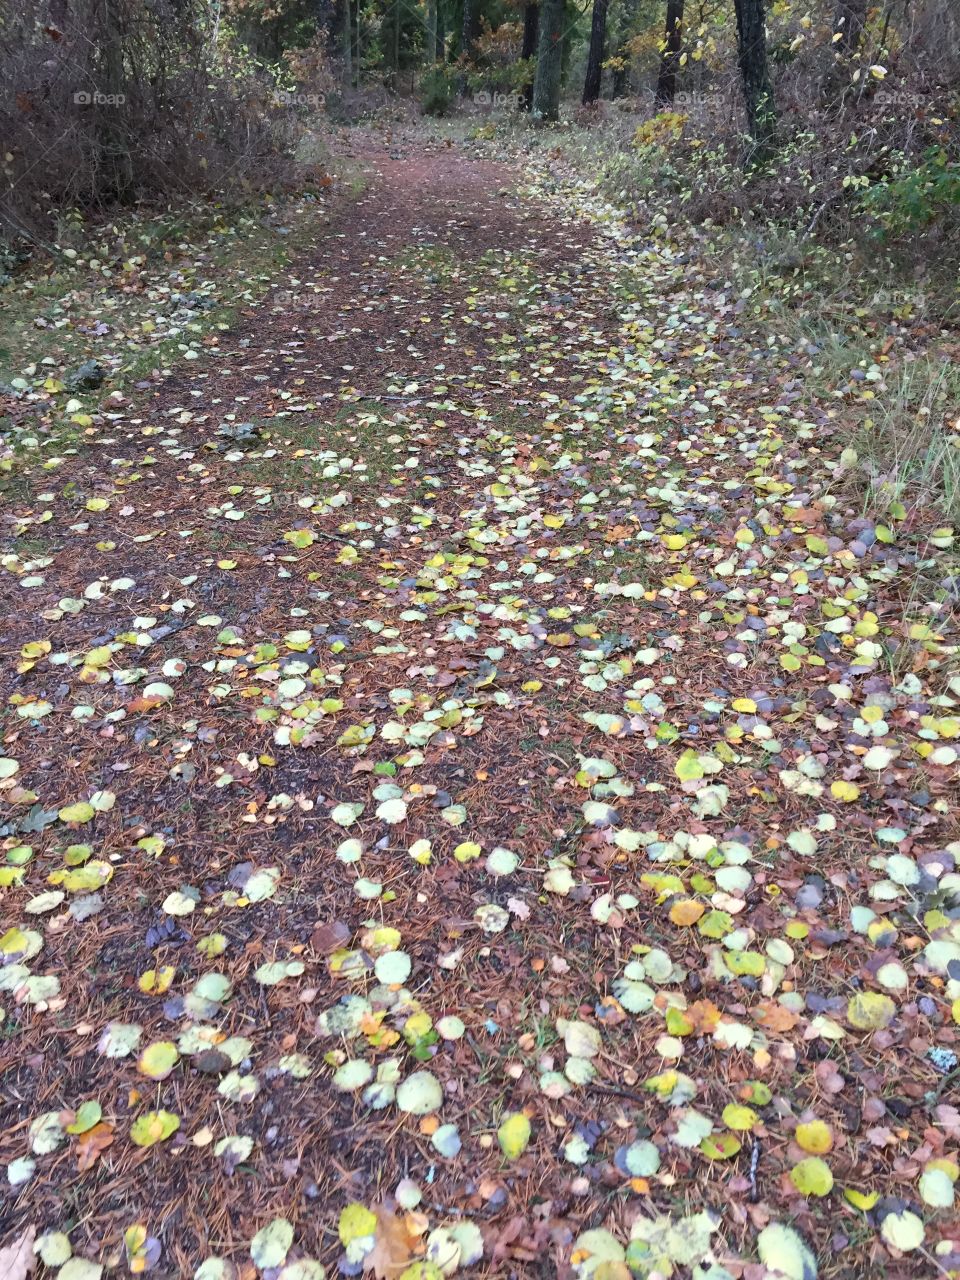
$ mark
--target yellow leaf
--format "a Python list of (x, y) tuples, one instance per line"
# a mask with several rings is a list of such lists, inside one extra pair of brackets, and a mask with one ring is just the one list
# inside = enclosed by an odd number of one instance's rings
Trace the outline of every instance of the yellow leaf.
[(498, 1128), (497, 1135), (500, 1147), (505, 1157), (509, 1160), (515, 1160), (524, 1152), (529, 1142), (531, 1133), (531, 1126), (529, 1118), (522, 1111), (507, 1114)]
[(680, 756), (675, 767), (675, 775), (682, 781), (691, 781), (703, 778), (704, 774), (704, 769), (697, 752), (688, 748)]
[(175, 974), (175, 969), (171, 966), (163, 966), (159, 969), (147, 971), (141, 975), (138, 981), (139, 988), (143, 993), (160, 995), (168, 990)]
[(821, 1155), (829, 1151), (833, 1144), (833, 1136), (830, 1128), (823, 1120), (815, 1120), (799, 1124), (794, 1135), (799, 1146), (805, 1151), (812, 1154)]
[(835, 780), (831, 785), (831, 793), (835, 799), (847, 803), (855, 801), (860, 796), (860, 791), (859, 787), (849, 781), (841, 780)]
[(872, 1031), (886, 1027), (895, 1015), (896, 1007), (892, 999), (887, 995), (871, 992), (863, 992), (851, 998), (847, 1007), (847, 1018), (851, 1025), (859, 1030)]
[(754, 1128), (759, 1118), (757, 1112), (749, 1106), (733, 1103), (725, 1105), (722, 1115), (723, 1122), (731, 1129), (739, 1131), (749, 1131)]
[(705, 912), (705, 905), (692, 899), (678, 901), (670, 908), (669, 917), (671, 922), (678, 926), (691, 926), (697, 922)]
[(810, 1156), (800, 1162), (791, 1169), (789, 1176), (794, 1185), (801, 1194), (820, 1197), (828, 1195), (834, 1184), (833, 1175), (828, 1165), (816, 1156)]
[(177, 1116), (164, 1110), (147, 1113), (136, 1120), (131, 1127), (130, 1134), (131, 1140), (137, 1145), (143, 1147), (149, 1147), (167, 1138), (179, 1128), (181, 1122)]
[(879, 1199), (879, 1193), (875, 1192), (864, 1193), (854, 1188), (849, 1187), (844, 1189), (844, 1198), (854, 1207), (862, 1211), (867, 1212), (875, 1206)]

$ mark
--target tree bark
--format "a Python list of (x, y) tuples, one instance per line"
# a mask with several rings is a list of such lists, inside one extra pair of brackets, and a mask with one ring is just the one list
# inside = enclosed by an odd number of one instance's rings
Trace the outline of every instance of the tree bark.
[(865, 24), (867, 5), (866, 0), (838, 0), (835, 16), (834, 30), (841, 37), (836, 46), (838, 52), (844, 57), (849, 57), (855, 54), (859, 46)]
[(582, 101), (584, 105), (592, 104), (600, 98), (602, 79), (602, 69), (605, 47), (608, 0), (593, 0), (591, 34)]
[(434, 61), (442, 65), (446, 59), (444, 14), (442, 0), (437, 0), (436, 13), (436, 26), (434, 50)]
[(100, 91), (115, 100), (98, 109), (98, 145), (102, 171), (105, 176), (105, 188), (120, 202), (127, 202), (133, 195), (133, 166), (130, 151), (130, 140), (123, 124), (121, 104), (126, 90), (124, 47), (124, 33), (121, 9), (118, 0), (101, 0), (99, 7), (99, 31), (95, 31), (93, 43), (99, 54), (99, 79), (104, 88)]
[(619, 18), (614, 42), (617, 49), (617, 57), (624, 65), (615, 68), (613, 72), (611, 93), (614, 99), (622, 98), (628, 93), (630, 84), (630, 67), (631, 55), (625, 46), (633, 34), (632, 27), (636, 17), (637, 0), (622, 0), (618, 6)]
[(752, 160), (761, 163), (768, 158), (772, 149), (776, 122), (775, 106), (768, 67), (764, 0), (735, 0), (738, 37), (738, 59), (745, 104), (748, 132), (752, 141)]
[(463, 15), (461, 45), (461, 52), (469, 60), (473, 59), (475, 52), (475, 44), (478, 31), (478, 0), (463, 0)]
[(665, 35), (665, 45), (661, 58), (655, 98), (655, 106), (657, 110), (672, 107), (675, 99), (682, 43), (682, 26), (684, 14), (684, 0), (667, 0)]
[(428, 0), (427, 7), (427, 44), (426, 48), (427, 58), (436, 61), (435, 53), (437, 41), (438, 19), (438, 9), (437, 0)]
[[(524, 17), (523, 39), (521, 55), (522, 60), (528, 62), (535, 57), (537, 51), (539, 20), (539, 3), (535, 2), (525, 4)], [(533, 90), (533, 79), (532, 75), (524, 86), (521, 97), (521, 109), (527, 111), (531, 109)]]
[(352, 51), (353, 39), (351, 9), (351, 0), (340, 0), (340, 6), (341, 11), (339, 15), (341, 23), (340, 39), (343, 69), (343, 80), (349, 86), (353, 80)]
[(850, 86), (852, 77), (851, 63), (859, 48), (866, 20), (867, 0), (837, 0), (834, 18), (834, 40), (831, 46), (832, 60), (821, 87), (822, 96), (828, 102), (836, 103)]
[(559, 106), (561, 83), (564, 25), (565, 0), (542, 0), (540, 16), (537, 63), (532, 98), (532, 111), (537, 118), (555, 122), (559, 117)]

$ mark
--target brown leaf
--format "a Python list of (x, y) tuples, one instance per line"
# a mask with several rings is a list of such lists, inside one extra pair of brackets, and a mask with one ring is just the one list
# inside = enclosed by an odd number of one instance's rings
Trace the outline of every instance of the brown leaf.
[(343, 921), (335, 920), (330, 922), (319, 924), (315, 929), (311, 937), (311, 944), (316, 951), (324, 954), (328, 954), (347, 944), (352, 936), (349, 928)]
[(20, 1236), (7, 1245), (0, 1249), (0, 1276), (5, 1280), (23, 1280), (33, 1273), (36, 1263), (36, 1256), (33, 1250), (35, 1231), (34, 1226), (28, 1226)]
[(408, 1232), (404, 1221), (380, 1205), (374, 1209), (377, 1219), (377, 1227), (374, 1246), (364, 1260), (364, 1268), (372, 1268), (378, 1280), (395, 1280), (408, 1264), (412, 1255), (413, 1240)]
[(77, 1145), (77, 1163), (78, 1171), (82, 1172), (90, 1169), (99, 1159), (102, 1154), (114, 1141), (114, 1132), (112, 1126), (101, 1121), (80, 1136)]
[(845, 1083), (843, 1077), (838, 1070), (834, 1062), (829, 1059), (824, 1059), (815, 1067), (815, 1075), (822, 1089), (829, 1094), (835, 1094), (842, 1091)]
[(754, 1016), (766, 1031), (777, 1032), (783, 1032), (791, 1030), (798, 1022), (797, 1015), (776, 1001), (766, 1001), (757, 1007)]

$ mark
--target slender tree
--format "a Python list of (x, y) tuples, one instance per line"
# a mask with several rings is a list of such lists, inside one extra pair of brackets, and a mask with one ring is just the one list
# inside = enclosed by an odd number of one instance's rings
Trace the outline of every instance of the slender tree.
[(616, 32), (613, 42), (617, 51), (612, 80), (612, 97), (616, 99), (624, 97), (628, 92), (630, 85), (630, 64), (633, 56), (627, 45), (635, 33), (634, 28), (637, 14), (638, 0), (621, 0), (615, 11), (617, 15)]
[(434, 37), (433, 59), (438, 63), (444, 63), (446, 59), (445, 41), (446, 37), (444, 6), (441, 0), (436, 0), (435, 16), (436, 22)]
[(478, 0), (463, 0), (462, 9), (462, 18), (460, 30), (460, 56), (461, 68), (457, 77), (457, 93), (462, 96), (467, 92), (467, 74), (466, 63), (473, 60), (475, 52), (475, 42), (479, 27)]
[(835, 35), (839, 35), (836, 45), (840, 54), (845, 57), (853, 56), (858, 49), (865, 24), (867, 7), (866, 0), (838, 0), (835, 14), (834, 27)]
[(479, 31), (479, 9), (478, 0), (463, 0), (461, 47), (461, 52), (468, 60), (472, 60), (474, 56), (476, 39)]
[[(97, 51), (101, 92), (116, 97), (122, 104), (126, 90), (124, 45), (128, 35), (124, 27), (124, 12), (119, 0), (100, 0), (95, 13), (97, 24), (93, 46)], [(133, 164), (130, 151), (131, 138), (124, 126), (121, 112), (112, 108), (103, 110), (98, 116), (99, 163), (105, 178), (105, 186), (117, 200), (123, 202), (131, 198), (133, 185)]]
[(584, 105), (595, 103), (600, 96), (606, 35), (608, 0), (593, 0), (591, 32), (582, 101)]
[(761, 162), (768, 158), (772, 149), (776, 123), (775, 105), (768, 67), (764, 0), (735, 0), (738, 38), (738, 59), (746, 111), (747, 129), (752, 141), (752, 161)]
[[(521, 58), (528, 63), (535, 57), (537, 51), (539, 20), (539, 4), (535, 2), (525, 4), (524, 12), (524, 20)], [(533, 90), (533, 76), (529, 77), (522, 90), (521, 109), (527, 111), (531, 109)]]
[(837, 0), (834, 16), (834, 34), (832, 44), (833, 59), (821, 86), (822, 95), (829, 102), (835, 102), (842, 97), (851, 84), (852, 72), (851, 64), (855, 58), (860, 45), (866, 20), (867, 0)]
[(353, 37), (351, 11), (351, 0), (339, 0), (338, 9), (338, 23), (340, 27), (340, 40), (344, 83), (350, 85), (353, 81)]
[(552, 121), (558, 120), (562, 72), (565, 0), (542, 0), (540, 11), (537, 63), (532, 96), (532, 111), (537, 118)]
[(436, 60), (437, 35), (438, 27), (438, 11), (437, 0), (428, 0), (427, 7), (427, 42), (426, 55), (428, 60)]
[(667, 0), (665, 32), (665, 42), (661, 58), (655, 98), (655, 106), (657, 110), (671, 107), (675, 99), (682, 44), (682, 28), (684, 13), (684, 0)]

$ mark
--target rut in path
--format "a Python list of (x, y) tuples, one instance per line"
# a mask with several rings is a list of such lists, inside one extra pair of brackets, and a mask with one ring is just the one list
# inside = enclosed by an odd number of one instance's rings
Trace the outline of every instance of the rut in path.
[[(490, 1276), (627, 1274), (694, 1266), (716, 1280), (781, 1246), (799, 1275), (907, 1274), (944, 1233), (960, 1120), (944, 1086), (953, 1068), (960, 934), (955, 918), (956, 634), (947, 604), (952, 542), (924, 511), (865, 514), (843, 477), (843, 415), (809, 395), (802, 362), (773, 332), (751, 333), (742, 303), (713, 267), (629, 229), (572, 179), (397, 140), (389, 152), (363, 152), (369, 183), (358, 198), (338, 197), (312, 248), (203, 360), (103, 418), (65, 467), (28, 466), (3, 528), (4, 849), (0, 1157), (12, 1168), (1, 1239), (26, 1228), (68, 1232), (73, 1253), (104, 1264), (126, 1252), (172, 1274), (216, 1280), (253, 1261), (264, 1275), (358, 1274), (397, 1275), (413, 1260)], [(841, 1198), (844, 1186), (883, 1198), (868, 1219)]]

